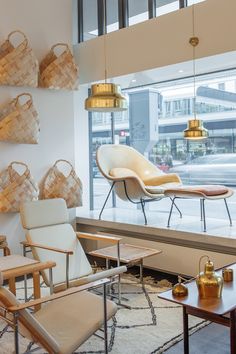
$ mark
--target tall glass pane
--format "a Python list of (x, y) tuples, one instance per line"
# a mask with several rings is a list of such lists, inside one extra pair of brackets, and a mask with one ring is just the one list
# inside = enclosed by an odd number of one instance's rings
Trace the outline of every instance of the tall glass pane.
[(98, 36), (98, 32), (97, 13), (97, 0), (85, 0), (87, 1), (83, 1), (83, 16), (84, 36), (84, 41), (91, 39), (92, 39)]
[[(94, 193), (93, 198), (94, 209), (101, 209), (106, 196), (109, 190), (109, 185), (105, 179), (104, 179), (99, 170), (96, 161), (96, 152), (98, 147), (105, 144), (112, 144), (112, 132), (111, 117), (111, 113), (107, 113), (93, 112), (92, 115), (92, 162), (91, 167), (92, 165), (93, 189)], [(107, 207), (112, 207), (112, 199), (110, 198), (107, 204)]]
[(179, 0), (157, 0), (156, 17), (169, 13), (173, 11), (175, 11), (179, 9)]
[(116, 0), (110, 0), (106, 2), (107, 6), (107, 33), (109, 33), (115, 31), (119, 29), (118, 16), (118, 1)]
[(194, 4), (196, 4), (207, 0), (188, 0), (187, 3), (188, 6), (190, 6)]
[(148, 1), (138, 0), (129, 0), (129, 25), (132, 25), (148, 20)]

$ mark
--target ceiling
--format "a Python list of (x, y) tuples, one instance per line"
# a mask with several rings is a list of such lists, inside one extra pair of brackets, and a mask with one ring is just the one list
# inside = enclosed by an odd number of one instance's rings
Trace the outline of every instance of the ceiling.
[[(170, 85), (165, 82), (169, 81), (180, 80), (189, 77), (193, 77), (193, 62), (191, 61), (176, 64), (154, 69), (136, 73), (110, 79), (120, 85), (123, 89), (128, 88), (132, 88), (138, 87), (143, 85), (156, 84), (160, 87), (161, 86)], [(196, 75), (201, 75), (209, 73), (214, 73), (215, 77), (221, 77), (226, 75), (224, 71), (231, 69), (236, 69), (236, 50), (231, 52), (225, 53), (196, 60)]]

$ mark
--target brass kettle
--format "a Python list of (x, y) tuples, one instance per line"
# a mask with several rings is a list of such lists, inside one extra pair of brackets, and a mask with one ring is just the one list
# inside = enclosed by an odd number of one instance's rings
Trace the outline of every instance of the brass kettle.
[[(212, 261), (211, 262), (208, 256), (206, 256), (202, 256), (199, 261), (199, 275), (197, 275), (196, 280), (197, 288), (198, 286), (199, 297), (204, 299), (209, 298), (220, 298), (222, 294), (223, 282), (223, 278), (219, 275), (216, 274), (214, 270), (214, 265)], [(205, 263), (204, 272), (200, 272), (201, 262), (204, 257), (205, 259), (205, 257), (209, 260)]]

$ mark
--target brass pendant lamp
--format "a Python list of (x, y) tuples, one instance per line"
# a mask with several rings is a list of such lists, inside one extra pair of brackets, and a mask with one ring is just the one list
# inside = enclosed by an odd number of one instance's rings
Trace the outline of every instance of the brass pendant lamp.
[[(127, 110), (128, 107), (126, 98), (122, 94), (120, 85), (112, 83), (107, 83), (106, 50), (106, 40), (105, 35), (103, 35), (104, 39), (104, 63), (105, 79), (105, 83), (96, 83), (91, 86), (91, 95), (85, 101), (85, 109), (92, 112), (118, 112)], [(106, 12), (105, 5), (104, 1), (104, 13)]]
[(193, 49), (193, 71), (194, 83), (193, 81), (194, 87), (194, 94), (193, 107), (194, 119), (189, 120), (187, 129), (184, 130), (184, 137), (185, 139), (194, 140), (198, 140), (208, 138), (209, 134), (208, 133), (208, 129), (204, 128), (202, 120), (197, 119), (196, 114), (196, 72), (195, 53), (195, 49), (196, 47), (199, 43), (199, 38), (194, 35), (195, 31), (194, 16), (194, 3), (192, 6), (192, 11), (193, 35), (188, 42), (192, 45)]

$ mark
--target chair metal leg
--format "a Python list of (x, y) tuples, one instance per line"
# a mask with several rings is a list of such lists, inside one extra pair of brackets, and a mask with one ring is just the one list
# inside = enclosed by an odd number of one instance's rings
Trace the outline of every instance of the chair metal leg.
[(145, 223), (146, 226), (147, 224), (147, 219), (145, 211), (145, 201), (142, 199), (140, 199), (140, 202), (143, 214)]
[(201, 219), (199, 220), (203, 221), (203, 217), (202, 204), (202, 199), (200, 199), (200, 211)]
[(171, 198), (172, 201), (170, 210), (168, 220), (167, 225), (168, 229), (170, 226), (170, 222), (173, 209), (174, 203), (176, 198), (175, 196), (172, 200)]
[(111, 193), (115, 184), (115, 182), (113, 182), (111, 186), (107, 196), (100, 212), (99, 216), (99, 220), (100, 220), (104, 209)]
[(202, 199), (202, 209), (203, 223), (203, 231), (206, 232), (206, 223), (205, 208), (205, 199)]
[[(28, 299), (27, 288), (27, 275), (24, 275), (24, 295), (25, 301), (26, 303)], [(26, 257), (26, 247), (27, 246), (23, 245), (23, 256)]]
[(69, 288), (69, 255), (67, 252), (66, 257), (66, 287)]
[[(121, 275), (119, 275), (118, 278), (118, 303), (120, 306), (121, 302)], [(121, 266), (120, 265), (120, 243), (118, 240), (117, 245), (117, 267)]]
[(104, 313), (104, 353), (107, 354), (108, 354), (108, 342), (107, 325), (107, 307), (106, 294), (107, 296), (106, 291), (106, 284), (104, 284), (103, 287), (103, 297)]
[(52, 268), (49, 268), (49, 278), (50, 290), (50, 294), (51, 296), (54, 292), (53, 283), (53, 277)]
[[(182, 213), (176, 203), (175, 202), (173, 203), (178, 212), (179, 212), (180, 218), (182, 218)], [(171, 201), (173, 201), (171, 197), (169, 197)]]
[(19, 349), (19, 340), (18, 325), (18, 313), (16, 313), (18, 312), (14, 313), (14, 333), (15, 349), (15, 354), (20, 354)]
[(229, 210), (227, 202), (225, 198), (224, 197), (224, 201), (227, 212), (229, 218), (230, 224), (231, 227), (232, 225), (232, 220)]

